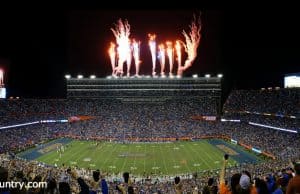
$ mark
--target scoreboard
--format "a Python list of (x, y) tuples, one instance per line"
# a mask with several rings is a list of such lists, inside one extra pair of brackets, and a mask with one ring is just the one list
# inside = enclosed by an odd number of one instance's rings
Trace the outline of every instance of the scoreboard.
[(2, 98), (6, 98), (6, 88), (0, 88), (0, 100)]
[(300, 73), (295, 73), (297, 74), (291, 74), (285, 75), (284, 80), (284, 88), (300, 88)]

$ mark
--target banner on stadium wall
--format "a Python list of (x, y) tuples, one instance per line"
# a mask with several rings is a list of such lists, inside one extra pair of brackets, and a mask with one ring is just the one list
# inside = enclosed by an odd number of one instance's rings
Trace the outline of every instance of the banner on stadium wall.
[(96, 117), (92, 116), (72, 116), (68, 118), (68, 122), (74, 122), (81, 121), (90, 120)]
[(262, 152), (262, 154), (275, 160), (276, 158), (274, 155), (266, 152)]
[(196, 116), (191, 116), (191, 119), (196, 120), (213, 121), (216, 121), (217, 119), (217, 117), (215, 116), (208, 116), (194, 115)]
[(252, 147), (248, 145), (241, 143), (238, 144), (245, 148), (249, 150), (252, 150)]
[(261, 154), (263, 152), (261, 150), (256, 148), (252, 147), (252, 151), (256, 153)]
[(235, 144), (239, 144), (238, 143), (236, 140), (232, 139), (231, 138), (231, 143)]

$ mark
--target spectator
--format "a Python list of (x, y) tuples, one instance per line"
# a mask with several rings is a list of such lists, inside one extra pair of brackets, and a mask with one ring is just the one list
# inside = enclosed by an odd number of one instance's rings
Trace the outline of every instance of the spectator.
[(292, 178), (289, 182), (287, 189), (286, 194), (296, 194), (300, 193), (300, 163), (296, 163), (294, 166), (294, 168), (296, 173), (295, 177)]
[(207, 185), (204, 187), (202, 193), (205, 194), (217, 194), (218, 189), (217, 188), (214, 184), (213, 186), (214, 182), (214, 179), (213, 178), (209, 178)]

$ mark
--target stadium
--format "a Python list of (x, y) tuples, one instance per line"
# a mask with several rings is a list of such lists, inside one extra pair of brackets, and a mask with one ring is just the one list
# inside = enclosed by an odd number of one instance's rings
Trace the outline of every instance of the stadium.
[[(65, 75), (64, 83), (67, 98), (6, 98), (6, 89), (3, 71), (0, 71), (0, 155), (0, 181), (39, 182), (47, 182), (47, 188), (30, 189), (0, 187), (0, 193), (153, 193), (256, 193), (267, 194), (282, 191), (282, 193), (297, 193), (299, 186), (292, 181), (299, 176), (300, 166), (299, 160), (300, 152), (299, 136), (300, 130), (300, 93), (299, 84), (294, 77), (300, 77), (298, 73), (286, 75), (286, 88), (234, 89), (226, 96), (223, 90), (225, 75), (219, 74), (211, 74), (187, 76), (184, 73), (187, 64), (194, 62), (187, 51), (187, 61), (182, 65), (177, 56), (177, 71), (172, 71), (171, 58), (163, 66), (161, 59), (153, 64), (152, 75), (142, 75), (137, 71), (131, 76), (128, 60), (123, 60), (129, 70), (126, 77), (124, 71), (120, 53), (113, 57), (112, 74), (106, 77)], [(133, 59), (136, 64), (135, 69), (142, 69), (137, 65), (141, 61)], [(168, 72), (161, 70), (169, 63)], [(161, 66), (156, 72), (157, 64)], [(182, 66), (182, 72), (178, 71)]]

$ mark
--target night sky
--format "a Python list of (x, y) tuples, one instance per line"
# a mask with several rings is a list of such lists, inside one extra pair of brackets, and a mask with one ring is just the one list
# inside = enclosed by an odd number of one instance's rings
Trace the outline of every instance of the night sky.
[[(118, 18), (128, 19), (131, 26), (131, 36), (142, 41), (141, 59), (143, 60), (141, 74), (151, 74), (151, 56), (147, 44), (147, 33), (157, 33), (157, 42), (178, 39), (184, 40), (181, 33), (183, 29), (187, 30), (194, 13), (199, 13), (199, 9), (147, 10), (143, 9), (125, 10), (99, 10), (95, 9), (75, 10), (29, 10), (16, 11), (8, 10), (0, 12), (0, 65), (7, 72), (6, 83), (8, 90), (8, 96), (56, 98), (65, 97), (65, 88), (64, 75), (68, 73), (74, 76), (80, 73), (86, 76), (93, 74), (102, 77), (109, 75), (111, 71), (107, 50), (110, 41), (115, 40), (110, 29)], [(224, 73), (224, 87), (226, 92), (232, 89), (256, 89), (261, 87), (278, 86), (283, 87), (283, 76), (287, 73), (300, 72), (300, 13), (289, 11), (248, 10), (226, 11), (202, 10), (202, 19), (203, 25), (201, 42), (198, 51), (198, 56), (192, 67), (184, 73), (186, 77), (196, 73), (202, 76), (207, 73), (213, 74)]]

